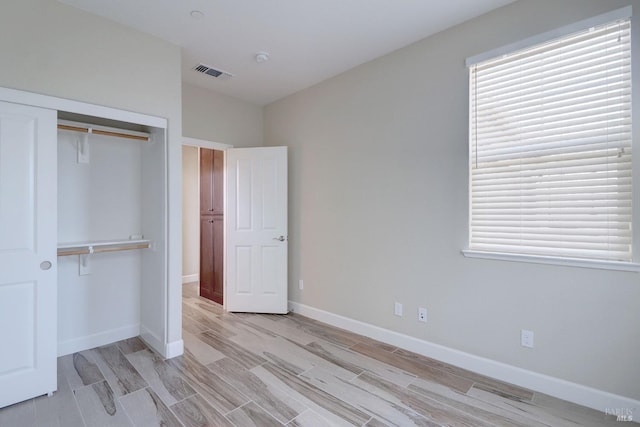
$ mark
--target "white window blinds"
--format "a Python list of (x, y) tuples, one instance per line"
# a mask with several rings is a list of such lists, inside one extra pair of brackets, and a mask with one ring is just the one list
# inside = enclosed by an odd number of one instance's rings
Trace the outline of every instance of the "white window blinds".
[(470, 66), (470, 250), (632, 262), (631, 75), (630, 23), (628, 19), (597, 27)]

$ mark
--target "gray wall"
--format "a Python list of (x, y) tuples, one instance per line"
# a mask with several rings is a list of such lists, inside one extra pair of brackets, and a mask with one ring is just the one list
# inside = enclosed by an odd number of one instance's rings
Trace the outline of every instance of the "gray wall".
[(263, 108), (259, 106), (203, 88), (185, 83), (182, 87), (183, 131), (184, 136), (232, 145), (236, 147), (254, 147), (263, 145)]
[(169, 309), (168, 341), (173, 342), (181, 339), (180, 305), (181, 301), (181, 190), (180, 186), (181, 164), (181, 71), (179, 47), (52, 0), (0, 1), (0, 55), (2, 62), (0, 69), (0, 86), (18, 89), (168, 118), (169, 151), (168, 155), (169, 171)]
[(183, 283), (187, 283), (193, 281), (195, 276), (199, 276), (200, 233), (199, 186), (199, 158), (198, 147), (188, 146), (182, 146), (182, 211), (183, 215), (182, 232), (182, 267)]
[[(632, 3), (620, 0), (522, 0), (392, 53), (265, 107), (265, 145), (289, 145), (290, 297), (293, 301), (490, 359), (636, 399), (640, 398), (638, 358), (640, 351), (640, 279), (637, 273), (463, 258), (460, 252), (467, 243), (468, 187), (468, 76), (464, 58)], [(520, 329), (535, 331), (535, 349), (520, 347)], [(417, 306), (426, 306), (430, 312), (428, 324), (417, 323)], [(394, 300), (404, 303), (404, 318), (393, 315)], [(304, 291), (297, 290), (298, 279), (304, 279)]]

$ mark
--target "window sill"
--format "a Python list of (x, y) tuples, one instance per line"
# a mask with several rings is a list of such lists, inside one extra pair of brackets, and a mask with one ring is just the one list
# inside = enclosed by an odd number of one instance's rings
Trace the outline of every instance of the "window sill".
[(463, 249), (462, 253), (465, 257), (474, 258), (508, 261), (567, 266), (583, 268), (601, 269), (623, 271), (640, 272), (640, 264), (634, 263), (611, 261), (604, 261), (569, 258), (565, 258), (546, 256), (527, 255), (480, 251), (468, 249)]

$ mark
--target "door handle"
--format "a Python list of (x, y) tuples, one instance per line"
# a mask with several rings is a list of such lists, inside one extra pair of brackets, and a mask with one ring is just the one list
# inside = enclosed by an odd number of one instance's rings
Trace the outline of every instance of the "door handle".
[(214, 223), (214, 220), (208, 220), (208, 223)]
[(41, 270), (48, 270), (52, 267), (52, 263), (49, 261), (44, 261), (40, 263), (40, 266)]
[(283, 241), (288, 240), (283, 236), (282, 235), (280, 236), (272, 239), (275, 240), (282, 242), (285, 242)]

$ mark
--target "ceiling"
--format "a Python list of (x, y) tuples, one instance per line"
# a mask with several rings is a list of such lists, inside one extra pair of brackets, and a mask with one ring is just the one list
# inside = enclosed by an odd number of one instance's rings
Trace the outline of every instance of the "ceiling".
[[(267, 104), (435, 33), (509, 3), (515, 0), (108, 0), (58, 0), (64, 3), (156, 36), (180, 46), (182, 50), (182, 80), (189, 83), (260, 105)], [(214, 78), (193, 70), (199, 63), (232, 74), (231, 78)], [(267, 52), (270, 60), (259, 63), (256, 59), (257, 52)]]

